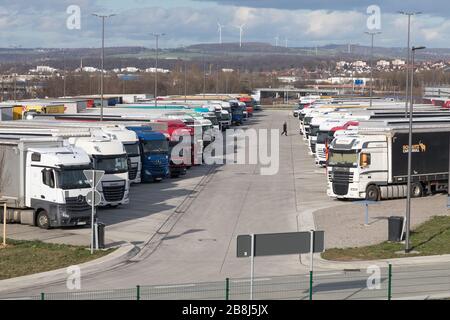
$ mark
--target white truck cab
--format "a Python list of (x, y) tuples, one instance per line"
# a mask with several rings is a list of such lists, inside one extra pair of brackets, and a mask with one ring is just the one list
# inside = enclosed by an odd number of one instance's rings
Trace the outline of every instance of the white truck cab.
[(333, 128), (341, 126), (348, 122), (347, 120), (335, 119), (328, 119), (320, 125), (316, 140), (316, 160), (315, 158), (316, 165), (325, 166), (326, 162), (327, 152), (327, 145), (333, 140), (334, 136), (334, 132), (331, 131)]
[(81, 137), (79, 138), (69, 138), (69, 143), (74, 146), (82, 149), (90, 156), (95, 170), (104, 170), (105, 174), (96, 189), (103, 195), (99, 206), (116, 206), (129, 203), (129, 191), (128, 164), (128, 160), (125, 148), (119, 140), (114, 140), (109, 138), (97, 137)]
[(113, 126), (105, 126), (101, 128), (102, 133), (106, 136), (110, 138), (115, 139), (121, 142), (124, 146), (129, 162), (129, 177), (130, 183), (141, 183), (141, 172), (142, 168), (141, 155), (139, 144), (139, 140), (136, 133), (134, 131), (126, 129), (124, 125), (115, 125)]

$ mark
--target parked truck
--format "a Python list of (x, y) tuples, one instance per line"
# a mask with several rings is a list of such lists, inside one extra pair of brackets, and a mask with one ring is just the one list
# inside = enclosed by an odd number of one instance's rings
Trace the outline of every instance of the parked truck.
[(92, 167), (96, 170), (101, 170), (106, 172), (99, 184), (97, 189), (102, 195), (100, 206), (109, 206), (116, 207), (120, 205), (129, 203), (129, 195), (128, 158), (125, 149), (122, 143), (116, 139), (99, 136), (92, 136), (91, 131), (85, 128), (37, 128), (36, 123), (33, 125), (17, 121), (17, 125), (12, 127), (9, 124), (14, 122), (0, 123), (0, 134), (13, 137), (15, 135), (35, 137), (58, 137), (66, 139), (71, 146), (79, 148), (85, 151), (88, 155), (92, 163)]
[(142, 166), (142, 181), (145, 182), (160, 181), (169, 175), (169, 144), (166, 137), (163, 133), (152, 131), (151, 127), (139, 126), (127, 126), (128, 129), (136, 132), (140, 142), (140, 150)]
[(6, 199), (8, 208), (7, 222), (12, 222), (33, 225), (46, 229), (53, 227), (60, 227), (86, 225), (90, 224), (91, 218), (91, 207), (86, 201), (86, 195), (92, 189), (82, 171), (92, 169), (90, 157), (81, 149), (66, 146), (62, 138), (46, 137), (35, 137), (1, 136), (0, 141), (0, 195)]
[[(406, 120), (395, 123), (387, 123), (373, 122), (367, 127), (360, 124), (357, 134), (339, 136), (334, 139), (329, 148), (328, 165), (328, 183), (327, 194), (332, 197), (343, 199), (366, 199), (375, 201), (385, 199), (407, 197), (408, 132), (409, 128)], [(444, 120), (414, 121), (412, 149), (412, 183), (410, 192), (413, 197), (418, 197), (436, 192), (447, 190), (449, 166), (449, 144), (450, 124)]]
[[(23, 124), (31, 126), (50, 128), (82, 128), (90, 130), (92, 136), (101, 136), (120, 141), (123, 145), (128, 156), (129, 166), (128, 170), (130, 183), (141, 183), (141, 170), (142, 166), (139, 145), (139, 141), (135, 132), (126, 129), (124, 125), (114, 123), (100, 122), (88, 119), (81, 119), (66, 117), (58, 118), (57, 122), (53, 117), (38, 117), (32, 120), (16, 122), (11, 124), (16, 125)], [(6, 126), (11, 123), (5, 122)]]

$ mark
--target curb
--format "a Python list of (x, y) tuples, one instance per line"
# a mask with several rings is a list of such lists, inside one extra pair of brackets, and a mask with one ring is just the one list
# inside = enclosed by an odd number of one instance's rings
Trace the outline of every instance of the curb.
[[(0, 281), (0, 293), (5, 293), (45, 285), (66, 280), (68, 275), (67, 272), (67, 267), (55, 270), (29, 275), (3, 280)], [(118, 265), (125, 262), (139, 253), (140, 249), (136, 246), (130, 243), (128, 243), (120, 247), (112, 253), (103, 257), (79, 265), (82, 274), (87, 275), (98, 272), (100, 268), (103, 272), (107, 269)]]
[[(326, 260), (322, 258), (318, 255), (317, 259), (314, 260), (315, 265), (321, 268), (328, 269), (346, 268), (347, 269), (357, 269), (366, 268), (372, 265), (386, 265), (390, 264), (394, 266), (409, 266), (426, 265), (440, 263), (450, 263), (450, 253), (445, 255), (421, 256), (417, 257), (403, 258), (385, 259), (377, 260), (355, 261), (351, 261), (345, 262)], [(309, 256), (308, 259), (309, 262)]]

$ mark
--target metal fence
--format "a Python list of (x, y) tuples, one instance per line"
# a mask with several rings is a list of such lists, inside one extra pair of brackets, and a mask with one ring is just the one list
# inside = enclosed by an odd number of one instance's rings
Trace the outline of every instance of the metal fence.
[[(450, 296), (450, 268), (444, 265), (424, 268), (413, 266), (394, 268), (390, 266), (373, 270), (342, 270), (283, 276), (261, 277), (253, 279), (253, 299), (258, 300), (380, 300), (419, 298), (423, 299), (432, 298), (438, 295), (442, 297)], [(250, 278), (227, 278), (222, 281), (165, 285), (137, 286), (132, 288), (88, 291), (77, 291), (53, 293), (42, 293), (36, 296), (20, 297), (8, 297), (12, 299), (58, 300), (250, 300)]]

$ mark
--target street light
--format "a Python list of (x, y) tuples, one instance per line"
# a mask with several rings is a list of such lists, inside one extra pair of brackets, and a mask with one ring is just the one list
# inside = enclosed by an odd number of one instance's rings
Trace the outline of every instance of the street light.
[(100, 111), (101, 109), (100, 117), (100, 121), (103, 121), (103, 115), (104, 95), (104, 71), (105, 43), (105, 19), (112, 17), (117, 15), (115, 14), (104, 15), (93, 13), (92, 15), (101, 19), (102, 19), (102, 44), (101, 65), (101, 104)]
[(382, 33), (378, 31), (379, 32), (364, 32), (367, 34), (371, 36), (371, 67), (370, 65), (371, 71), (371, 76), (370, 95), (370, 107), (372, 107), (373, 101), (372, 103), (373, 97), (373, 68), (374, 44), (374, 36)]
[(405, 253), (409, 253), (411, 249), (410, 248), (410, 224), (411, 202), (411, 187), (412, 155), (412, 144), (413, 108), (413, 89), (415, 56), (415, 51), (427, 48), (423, 46), (417, 47), (413, 46), (411, 50), (412, 52), (412, 63), (410, 92), (409, 127), (409, 132), (408, 155), (408, 164), (407, 187), (407, 197), (406, 214), (406, 218), (405, 233), (406, 231), (405, 240)]
[(155, 37), (156, 45), (156, 50), (155, 69), (155, 89), (154, 87), (155, 93), (155, 107), (156, 107), (158, 102), (157, 101), (158, 82), (158, 60), (159, 42), (159, 38), (165, 35), (165, 33), (153, 33), (151, 34)]
[(411, 16), (418, 15), (422, 13), (423, 12), (410, 12), (400, 11), (397, 13), (408, 16), (408, 27), (407, 48), (407, 53), (406, 74), (406, 80), (405, 99), (406, 97), (405, 106), (405, 118), (407, 117), (408, 109), (408, 102), (409, 82), (409, 75), (410, 55), (410, 42)]

